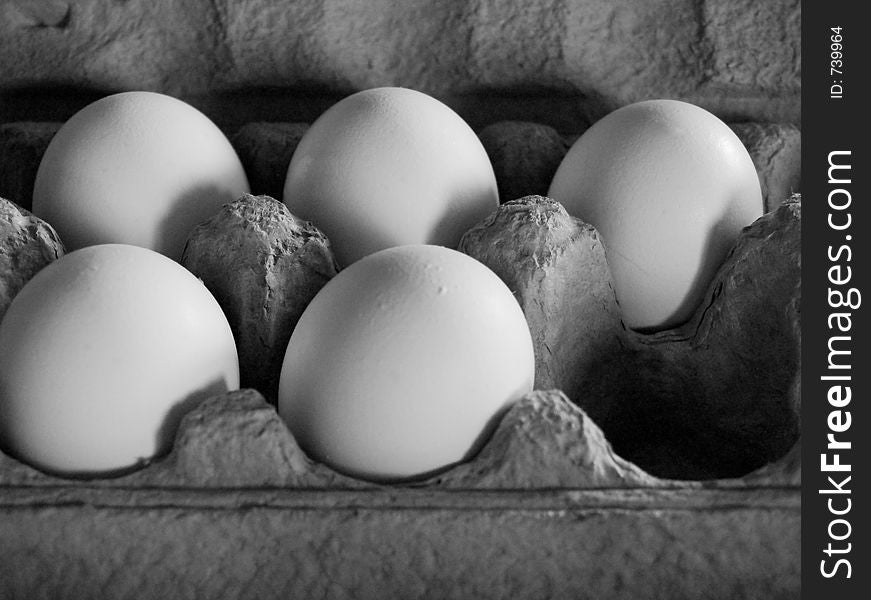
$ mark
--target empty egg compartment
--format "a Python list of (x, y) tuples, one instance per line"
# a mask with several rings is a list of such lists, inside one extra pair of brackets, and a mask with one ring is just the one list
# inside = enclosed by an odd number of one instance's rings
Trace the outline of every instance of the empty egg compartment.
[[(529, 130), (550, 131), (542, 124), (503, 122), (482, 133), (504, 195), (523, 188), (533, 194), (505, 200), (498, 210), (464, 236), (459, 248), (492, 268), (516, 294), (529, 323), (536, 351), (536, 389), (508, 411), (478, 455), (425, 481), (383, 486), (345, 476), (306, 457), (267, 398), (270, 391), (248, 388), (208, 398), (183, 418), (172, 451), (136, 472), (110, 479), (72, 480), (46, 475), (6, 455), (0, 457), (0, 520), (2, 588), (10, 597), (373, 597), (465, 597), (686, 598), (797, 597), (800, 587), (799, 327), (800, 199), (783, 192), (796, 172), (793, 161), (759, 160), (761, 181), (769, 181), (769, 212), (745, 230), (711, 284), (705, 301), (688, 324), (648, 336), (627, 330), (621, 323), (598, 233), (541, 193), (553, 161), (525, 160), (547, 136), (528, 135)], [(232, 140), (251, 174), (252, 189), (278, 195), (282, 171), (305, 125), (259, 122), (242, 127)], [(18, 123), (4, 126), (5, 151), (23, 163), (38, 158), (53, 125)], [(743, 125), (744, 130), (776, 138), (781, 152), (795, 128)], [(33, 164), (3, 173), (5, 189), (28, 187), (21, 173), (36, 173)]]
[(709, 286), (693, 317), (680, 327), (649, 334), (630, 331), (621, 321), (601, 239), (594, 228), (568, 215), (557, 202), (537, 195), (506, 203), (481, 226), (471, 228), (459, 247), (491, 268), (511, 287), (524, 310), (536, 348), (536, 388), (561, 390), (600, 424), (619, 454), (658, 476), (680, 479), (711, 479), (741, 476), (785, 455), (798, 439), (800, 419), (800, 197), (793, 197), (745, 228)]

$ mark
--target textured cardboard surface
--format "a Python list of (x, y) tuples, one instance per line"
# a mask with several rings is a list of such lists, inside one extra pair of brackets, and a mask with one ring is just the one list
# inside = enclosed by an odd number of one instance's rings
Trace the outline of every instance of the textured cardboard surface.
[[(506, 118), (535, 121), (575, 131), (624, 103), (656, 97), (682, 98), (706, 106), (725, 119), (799, 122), (801, 3), (797, 0), (758, 3), (751, 0), (618, 0), (547, 0), (535, 3), (488, 0), (387, 2), (250, 0), (245, 2), (195, 0), (181, 4), (167, 0), (92, 0), (85, 2), (0, 2), (0, 97), (6, 97), (9, 122), (28, 110), (27, 93), (64, 84), (81, 97), (54, 98), (62, 115), (97, 93), (134, 89), (160, 91), (194, 101), (219, 121), (307, 121), (324, 108), (324, 100), (370, 87), (389, 85), (411, 87), (446, 99), (477, 127)], [(51, 105), (38, 107), (50, 114)]]
[(429, 481), (411, 486), (378, 486), (343, 477), (305, 458), (273, 409), (256, 392), (245, 390), (209, 399), (184, 418), (172, 454), (137, 473), (116, 479), (72, 482), (44, 476), (10, 458), (0, 456), (0, 593), (5, 597), (50, 598), (262, 598), (303, 597), (578, 598), (796, 598), (799, 592), (800, 508), (795, 462), (789, 457), (745, 478), (705, 483), (657, 480), (615, 455), (597, 426), (558, 392), (531, 394), (508, 413), (477, 459)]
[(799, 594), (800, 513), (796, 495), (776, 491), (675, 494), (651, 492), (644, 495), (546, 492), (536, 495), (501, 494), (497, 504), (490, 496), (462, 493), (445, 497), (413, 493), (332, 494), (329, 499), (301, 494), (223, 493), (196, 496), (170, 492), (132, 507), (112, 494), (102, 494), (99, 500), (3, 507), (0, 537), (13, 541), (0, 547), (0, 579), (5, 597), (48, 598), (291, 598), (626, 598), (714, 599), (797, 598)]
[(656, 474), (684, 478), (737, 476), (785, 454), (798, 438), (800, 401), (793, 387), (799, 376), (800, 332), (800, 202), (790, 199), (746, 228), (710, 284), (705, 299), (685, 326), (646, 336), (629, 331), (622, 325), (605, 258), (603, 243), (594, 228), (568, 215), (558, 203), (543, 197), (532, 196), (507, 203), (464, 236), (460, 248), (495, 271), (517, 296), (529, 324), (536, 351), (536, 389), (559, 388), (600, 422), (621, 453)]
[(239, 354), (241, 386), (258, 388), (274, 402), (277, 397), (279, 377), (285, 352), (290, 336), (305, 308), (318, 291), (337, 273), (338, 267), (326, 236), (315, 226), (292, 215), (284, 204), (268, 196), (247, 195), (225, 205), (222, 210), (193, 229), (188, 237), (180, 263), (203, 281), (219, 303), (230, 324)]
[(64, 254), (64, 247), (57, 234), (50, 225), (14, 203), (0, 196), (0, 320), (14, 298), (23, 286), (42, 268)]

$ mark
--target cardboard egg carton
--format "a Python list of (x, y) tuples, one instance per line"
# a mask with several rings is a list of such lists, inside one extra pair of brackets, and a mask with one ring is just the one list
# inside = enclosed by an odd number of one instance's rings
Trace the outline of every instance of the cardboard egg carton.
[(661, 97), (683, 98), (729, 118), (799, 122), (801, 81), (801, 3), (797, 0), (719, 0), (676, 0), (605, 2), (593, 0), (410, 2), (392, 3), (389, 12), (380, 3), (338, 1), (325, 6), (274, 0), (190, 0), (186, 3), (45, 0), (0, 3), (0, 104), (7, 103), (9, 114), (47, 120), (53, 100), (111, 90), (149, 89), (205, 103), (242, 123), (263, 117), (253, 115), (298, 113), (300, 121), (310, 121), (330, 103), (348, 92), (386, 84), (410, 87), (461, 104), (463, 116), (475, 126), (520, 116), (570, 131), (632, 101)]
[[(798, 187), (799, 131), (792, 125), (735, 124), (759, 171), (769, 212), (742, 233), (691, 321), (676, 329), (643, 336), (622, 327), (597, 232), (542, 195), (571, 140), (536, 122), (499, 122), (479, 132), (496, 170), (503, 205), (492, 216), (468, 231), (459, 248), (491, 267), (515, 292), (530, 325), (537, 356), (536, 390), (511, 408), (476, 457), (422, 482), (381, 486), (346, 476), (307, 458), (262, 392), (248, 388), (209, 398), (183, 418), (171, 453), (124, 477), (73, 481), (43, 474), (7, 455), (0, 457), (0, 597), (178, 598), (381, 597), (496, 598), (796, 598), (800, 591), (800, 370), (800, 199), (791, 195)], [(251, 122), (230, 135), (250, 177), (253, 192), (279, 197), (287, 164), (306, 124)], [(26, 207), (38, 160), (58, 124), (13, 123), (0, 126), (0, 195)], [(499, 240), (511, 240), (508, 249), (493, 250)]]

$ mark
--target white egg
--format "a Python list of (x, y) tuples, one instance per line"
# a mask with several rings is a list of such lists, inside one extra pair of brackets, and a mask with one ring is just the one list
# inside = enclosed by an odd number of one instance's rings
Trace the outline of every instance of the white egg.
[(33, 212), (50, 223), (70, 250), (101, 243), (125, 243), (150, 248), (178, 260), (189, 232), (193, 227), (213, 215), (226, 203), (249, 191), (249, 185), (241, 163), (230, 143), (216, 125), (194, 107), (169, 96), (148, 92), (125, 92), (100, 99), (78, 112), (65, 123), (51, 141), (40, 163), (34, 185)]
[(184, 412), (211, 394), (239, 388), (238, 360), (232, 332), (217, 302), (199, 280), (174, 261), (155, 252), (135, 246), (110, 244), (94, 246), (72, 252), (43, 269), (20, 290), (0, 324), (0, 440), (5, 448), (24, 461), (47, 472), (73, 476), (112, 475), (134, 467), (169, 450), (177, 425)]
[(523, 313), (509, 289), (491, 270), (464, 254), (439, 246), (414, 245), (389, 248), (366, 257), (337, 274), (312, 300), (292, 334), (284, 360), (279, 387), (279, 412), (303, 449), (313, 457), (347, 474), (374, 480), (394, 480), (419, 477), (471, 457), (508, 406), (533, 388), (534, 360), (531, 337)]
[(339, 263), (344, 267), (370, 253), (392, 246), (408, 244), (435, 244), (455, 248), (465, 231), (498, 207), (498, 194), (494, 172), (488, 156), (474, 131), (450, 108), (428, 95), (407, 88), (373, 88), (354, 94), (335, 104), (315, 121), (298, 144), (289, 166), (283, 200), (294, 214), (316, 224), (330, 239)]
[(679, 325), (693, 314), (713, 276), (742, 229), (762, 214), (763, 202), (758, 176), (747, 150), (727, 125), (700, 107), (674, 100), (652, 100), (622, 107), (597, 122), (578, 139), (561, 163), (550, 186), (549, 196), (563, 204), (569, 213), (595, 226), (601, 234), (623, 319), (628, 327), (640, 330), (662, 329)]

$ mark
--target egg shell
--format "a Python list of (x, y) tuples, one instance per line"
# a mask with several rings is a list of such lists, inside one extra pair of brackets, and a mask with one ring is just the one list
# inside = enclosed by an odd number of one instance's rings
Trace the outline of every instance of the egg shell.
[(326, 233), (333, 246), (340, 265), (345, 266), (373, 252), (393, 246), (411, 244), (435, 244), (455, 248), (463, 232), (498, 207), (498, 190), (493, 168), (485, 150), (475, 133), (453, 110), (434, 98), (414, 90), (387, 87), (366, 90), (347, 97), (330, 108), (313, 123), (301, 140), (291, 160), (284, 189), (283, 200), (295, 215), (311, 221)]
[(70, 118), (52, 139), (38, 168), (33, 193), (33, 212), (53, 225), (69, 250), (102, 243), (127, 243), (153, 249), (177, 260), (181, 254), (187, 234), (195, 225), (217, 212), (222, 205), (249, 191), (249, 186), (242, 164), (226, 137), (214, 123), (189, 104), (162, 94), (137, 91), (111, 95), (90, 104)]
[(534, 386), (534, 358), (530, 333), (519, 305), (503, 282), (481, 263), (456, 251), (437, 246), (413, 245), (386, 249), (366, 257), (342, 271), (317, 294), (303, 314), (289, 341), (279, 383), (279, 411), (299, 443), (311, 456), (344, 473), (371, 480), (395, 480), (419, 477), (469, 458), (481, 445), (504, 410)]
[(758, 175), (748, 152), (727, 125), (700, 107), (676, 100), (650, 100), (622, 107), (597, 122), (576, 141), (556, 171), (547, 195), (563, 204), (569, 213), (595, 226), (602, 235), (624, 323), (635, 330), (653, 330), (674, 327), (690, 318), (713, 275), (740, 232), (762, 214), (763, 202)]
[(0, 325), (0, 442), (21, 460), (48, 472), (70, 476), (102, 476), (123, 472), (169, 450), (181, 414), (209, 395), (239, 388), (238, 360), (232, 333), (220, 307), (202, 283), (177, 263), (151, 250), (128, 245), (96, 245), (67, 254), (40, 271), (16, 296)]

